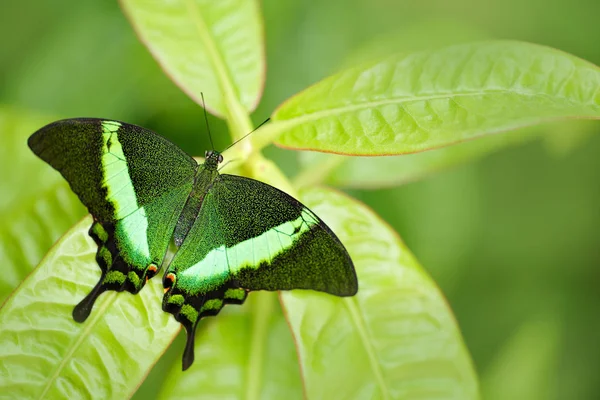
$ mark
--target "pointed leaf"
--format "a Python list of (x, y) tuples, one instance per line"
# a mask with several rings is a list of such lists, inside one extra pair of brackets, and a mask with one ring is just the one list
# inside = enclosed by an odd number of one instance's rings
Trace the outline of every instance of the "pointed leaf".
[(2, 222), (0, 229), (0, 258), (2, 262), (2, 274), (0, 274), (0, 305), (9, 294), (31, 271), (56, 240), (71, 226), (85, 214), (85, 210), (77, 198), (70, 190), (66, 181), (53, 169), (35, 156), (27, 146), (27, 138), (36, 130), (53, 119), (32, 113), (9, 108), (0, 108), (0, 130), (3, 140), (0, 149), (0, 170), (4, 172), (0, 181), (0, 218)]
[(302, 399), (302, 385), (294, 343), (275, 293), (263, 292), (250, 293), (248, 300), (242, 307), (228, 306), (217, 317), (200, 321), (203, 325), (197, 334), (195, 352), (195, 364), (188, 370), (182, 373), (180, 360), (174, 364), (159, 395), (159, 399), (206, 399), (223, 398), (256, 399)]
[(86, 235), (92, 220), (87, 217), (66, 234), (50, 251), (39, 265), (9, 298), (0, 311), (0, 393), (10, 393), (13, 398), (123, 398), (131, 395), (143, 380), (150, 369), (178, 332), (179, 325), (169, 314), (162, 312), (160, 305), (162, 292), (161, 279), (154, 279), (136, 296), (125, 293), (110, 292), (100, 296), (88, 320), (81, 324), (75, 322), (71, 315), (74, 305), (86, 295), (99, 278), (100, 271), (95, 259), (96, 244)]
[(453, 315), (439, 290), (395, 233), (367, 207), (345, 196), (326, 189), (313, 189), (302, 193), (302, 200), (326, 221), (347, 247), (355, 264), (359, 281), (359, 290), (356, 296), (348, 298), (298, 291), (282, 293), (287, 316), (297, 343), (308, 398), (415, 398), (478, 399), (477, 381), (470, 358)]
[[(216, 1), (198, 0), (153, 1), (131, 0), (121, 0), (122, 7), (142, 41), (165, 71), (183, 91), (198, 103), (202, 104), (201, 93), (204, 93), (207, 107), (215, 114), (222, 116), (251, 111), (256, 107), (262, 92), (264, 81), (264, 51), (262, 22), (257, 1), (233, 0)], [(240, 102), (244, 110), (234, 109)]]
[(588, 120), (572, 120), (517, 130), (500, 135), (488, 135), (475, 140), (462, 142), (455, 145), (418, 153), (383, 157), (352, 157), (314, 152), (299, 152), (299, 161), (306, 167), (295, 179), (296, 186), (309, 186), (324, 182), (331, 185), (355, 188), (372, 189), (397, 186), (422, 179), (429, 175), (464, 163), (471, 162), (503, 149), (520, 145), (543, 137), (553, 153), (562, 154), (580, 144), (593, 132), (597, 129), (597, 122)]
[(286, 101), (273, 113), (269, 137), (282, 133), (277, 143), (285, 147), (347, 154), (364, 155), (404, 154), (440, 147), (485, 135), (555, 120), (571, 118), (600, 119), (600, 68), (571, 55), (549, 48), (526, 43), (498, 41), (460, 45), (390, 57), (381, 61), (351, 68), (322, 81)]

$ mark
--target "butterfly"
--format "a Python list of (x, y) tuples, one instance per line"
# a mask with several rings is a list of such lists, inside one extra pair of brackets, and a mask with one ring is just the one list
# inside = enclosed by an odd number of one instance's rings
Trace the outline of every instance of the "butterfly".
[(73, 310), (74, 321), (84, 322), (90, 314), (97, 297), (108, 290), (136, 293), (162, 268), (169, 246), (174, 243), (176, 250), (164, 272), (162, 280), (165, 291), (162, 303), (163, 310), (174, 315), (186, 330), (187, 340), (182, 361), (183, 371), (190, 367), (194, 359), (194, 338), (197, 325), (203, 317), (217, 315), (225, 304), (242, 304), (251, 290), (271, 290), (311, 289), (339, 296), (351, 296), (357, 293), (358, 283), (352, 260), (342, 243), (325, 223), (309, 209), (291, 196), (265, 183), (245, 177), (218, 173), (218, 166), (224, 159), (219, 151), (208, 151), (201, 165), (177, 146), (150, 130), (118, 121), (88, 118), (59, 120), (40, 129), (29, 138), (28, 145), (34, 153), (61, 173), (94, 218), (88, 233), (98, 246), (96, 259), (102, 274), (95, 287)]

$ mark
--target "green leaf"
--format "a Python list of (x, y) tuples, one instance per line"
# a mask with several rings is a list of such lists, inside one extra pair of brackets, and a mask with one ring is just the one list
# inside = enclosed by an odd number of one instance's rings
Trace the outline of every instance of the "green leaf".
[(504, 135), (494, 135), (483, 137), (476, 141), (469, 141), (425, 152), (395, 156), (379, 157), (375, 158), (353, 157), (313, 152), (303, 152), (299, 154), (301, 162), (306, 167), (295, 180), (297, 186), (310, 186), (324, 181), (329, 184), (343, 187), (372, 189), (396, 186), (421, 179), (430, 174), (462, 163), (480, 158), (492, 152), (508, 146), (519, 144), (534, 138), (534, 134), (518, 131), (508, 133)]
[(100, 271), (95, 259), (96, 246), (86, 233), (93, 219), (88, 216), (72, 229), (53, 247), (40, 264), (18, 288), (0, 310), (0, 393), (9, 393), (16, 398), (123, 398), (133, 394), (148, 372), (177, 333), (180, 326), (169, 314), (162, 312), (160, 305), (162, 292), (161, 279), (154, 279), (137, 295), (112, 292), (100, 296), (89, 319), (83, 325), (73, 321), (71, 314), (74, 305), (86, 295), (99, 278)]
[(217, 398), (262, 399), (302, 399), (302, 385), (294, 343), (285, 319), (277, 302), (277, 294), (268, 292), (256, 292), (250, 294), (244, 306), (228, 306), (215, 318), (203, 320), (196, 339), (195, 356), (195, 364), (188, 370), (182, 373), (180, 358), (173, 366), (159, 395), (159, 399), (213, 399)]
[[(221, 116), (244, 115), (255, 108), (260, 98), (264, 83), (264, 60), (263, 27), (258, 5), (256, 1), (237, 0), (217, 1), (195, 0), (156, 1), (152, 2), (137, 0), (121, 0), (122, 6), (140, 38), (166, 72), (182, 90), (198, 103), (202, 104), (201, 93), (204, 92), (207, 108), (213, 113)], [(240, 102), (243, 109), (238, 109)]]
[(301, 164), (306, 166), (294, 180), (297, 187), (310, 186), (324, 182), (331, 185), (352, 188), (373, 189), (397, 186), (422, 179), (431, 174), (465, 163), (474, 161), (497, 151), (529, 142), (541, 137), (545, 139), (549, 151), (555, 154), (564, 154), (585, 141), (597, 128), (595, 121), (581, 120), (566, 121), (521, 129), (500, 135), (491, 135), (449, 146), (418, 153), (384, 157), (352, 157), (314, 152), (302, 152), (298, 154)]
[(2, 222), (0, 229), (0, 258), (2, 262), (2, 274), (0, 274), (0, 305), (8, 295), (30, 272), (56, 240), (71, 226), (85, 214), (85, 210), (77, 198), (69, 189), (68, 185), (57, 172), (35, 156), (27, 146), (27, 138), (36, 130), (51, 121), (45, 116), (4, 107), (0, 109), (0, 132), (2, 132), (2, 146), (0, 146), (0, 170), (4, 172), (0, 181), (0, 218)]
[(328, 223), (347, 247), (355, 264), (359, 280), (359, 291), (355, 297), (339, 298), (325, 294), (297, 291), (283, 293), (282, 297), (288, 319), (297, 343), (308, 398), (415, 398), (478, 399), (477, 379), (469, 355), (450, 309), (439, 290), (395, 233), (367, 207), (341, 194), (325, 189), (313, 189), (302, 193), (302, 200)]
[(497, 41), (460, 45), (390, 57), (384, 60), (352, 68), (325, 79), (288, 100), (273, 113), (269, 137), (282, 133), (277, 143), (284, 147), (357, 155), (382, 155), (411, 153), (444, 146), (485, 135), (556, 120), (571, 118), (600, 119), (600, 68), (573, 56), (553, 49), (526, 43)]

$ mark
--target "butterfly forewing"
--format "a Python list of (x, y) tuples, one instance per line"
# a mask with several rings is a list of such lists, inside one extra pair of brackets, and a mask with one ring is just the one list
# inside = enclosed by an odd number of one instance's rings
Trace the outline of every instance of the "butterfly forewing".
[(153, 276), (160, 267), (180, 213), (191, 190), (197, 165), (193, 159), (172, 143), (150, 131), (130, 124), (99, 119), (70, 119), (49, 124), (32, 135), (29, 140), (29, 146), (37, 155), (60, 172), (93, 216), (95, 221), (90, 230), (90, 234), (99, 246), (96, 258), (102, 270), (102, 276), (97, 286), (74, 310), (75, 320), (81, 321), (86, 319), (97, 296), (106, 290), (127, 290), (135, 294), (144, 286), (146, 279)]

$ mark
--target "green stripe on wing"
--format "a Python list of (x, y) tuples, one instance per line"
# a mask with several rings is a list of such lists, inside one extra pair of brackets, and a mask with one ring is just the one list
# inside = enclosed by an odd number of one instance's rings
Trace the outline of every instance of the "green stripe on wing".
[(94, 223), (90, 230), (90, 235), (98, 245), (97, 259), (102, 275), (97, 285), (90, 293), (74, 310), (74, 318), (78, 321), (84, 321), (91, 311), (95, 299), (106, 290), (128, 291), (136, 294), (157, 271), (161, 264), (179, 216), (191, 189), (197, 165), (193, 159), (172, 143), (148, 130), (122, 122), (97, 119), (71, 119), (54, 122), (40, 129), (30, 137), (28, 143), (33, 152), (60, 172), (94, 217)]

